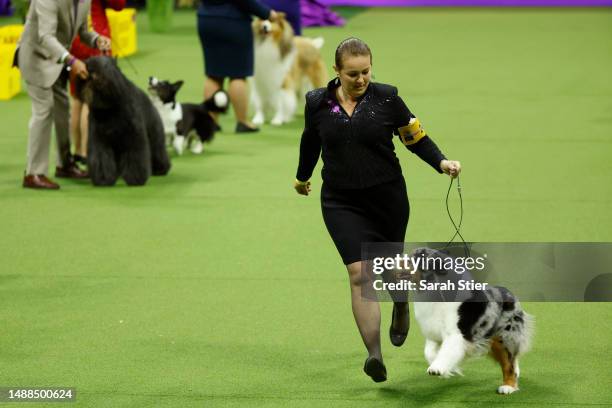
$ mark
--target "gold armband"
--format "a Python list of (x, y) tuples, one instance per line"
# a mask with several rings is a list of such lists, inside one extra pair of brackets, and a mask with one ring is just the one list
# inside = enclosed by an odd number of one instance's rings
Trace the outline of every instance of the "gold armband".
[(308, 184), (308, 181), (301, 181), (297, 179), (295, 181), (295, 185), (298, 186), (304, 186)]
[(426, 136), (426, 133), (422, 127), (420, 121), (415, 117), (409, 120), (409, 124), (398, 129), (399, 134), (402, 141), (404, 145), (408, 146), (417, 143), (421, 139)]

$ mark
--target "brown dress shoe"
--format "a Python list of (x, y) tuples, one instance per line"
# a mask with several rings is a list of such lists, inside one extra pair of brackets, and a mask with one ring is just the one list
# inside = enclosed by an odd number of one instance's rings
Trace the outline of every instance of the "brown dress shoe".
[(60, 187), (58, 184), (50, 180), (44, 175), (25, 175), (23, 181), (23, 188), (44, 189), (58, 190)]
[(80, 169), (75, 164), (71, 164), (63, 167), (56, 167), (55, 177), (61, 178), (80, 179), (85, 179), (89, 177), (88, 172)]

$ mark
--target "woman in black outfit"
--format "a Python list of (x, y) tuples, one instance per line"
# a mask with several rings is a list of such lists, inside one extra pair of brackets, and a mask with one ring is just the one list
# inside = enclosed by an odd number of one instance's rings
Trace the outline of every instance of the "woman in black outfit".
[(204, 96), (206, 100), (222, 87), (226, 77), (230, 78), (228, 93), (234, 109), (237, 121), (236, 132), (253, 132), (258, 130), (247, 120), (248, 104), (248, 89), (245, 77), (253, 76), (254, 68), (253, 32), (251, 26), (251, 14), (263, 19), (277, 20), (278, 16), (275, 11), (255, 0), (201, 0), (198, 12), (198, 31), (205, 61), (206, 80), (204, 88)]
[[(334, 68), (338, 76), (325, 88), (317, 89), (306, 94), (305, 125), (301, 140), (299, 164), (294, 188), (299, 194), (308, 195), (311, 190), (309, 180), (321, 153), (323, 161), (321, 203), (324, 222), (348, 270), (351, 289), (352, 310), (359, 330), (369, 355), (363, 369), (375, 382), (386, 381), (386, 369), (383, 363), (380, 342), (380, 309), (378, 303), (361, 299), (362, 289), (371, 282), (361, 272), (361, 244), (368, 242), (404, 242), (409, 213), (409, 206), (405, 183), (398, 160), (394, 152), (393, 133), (397, 134), (407, 148), (438, 171), (456, 177), (461, 169), (459, 162), (447, 160), (398, 95), (394, 86), (371, 82), (371, 50), (362, 40), (350, 38), (340, 43), (336, 51)], [(390, 332), (391, 342), (398, 347), (404, 343), (409, 327), (409, 311), (407, 302), (395, 301)]]

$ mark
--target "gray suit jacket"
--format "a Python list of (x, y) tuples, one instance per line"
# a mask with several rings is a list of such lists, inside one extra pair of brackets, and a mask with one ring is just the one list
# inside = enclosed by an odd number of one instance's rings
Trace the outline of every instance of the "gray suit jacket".
[(20, 40), (18, 60), (20, 71), (27, 82), (45, 88), (51, 87), (58, 78), (64, 65), (60, 60), (62, 56), (70, 48), (71, 44), (77, 33), (85, 44), (95, 47), (95, 41), (98, 35), (94, 32), (88, 31), (87, 20), (89, 14), (91, 0), (79, 0), (75, 18), (73, 0), (32, 0), (23, 33)]

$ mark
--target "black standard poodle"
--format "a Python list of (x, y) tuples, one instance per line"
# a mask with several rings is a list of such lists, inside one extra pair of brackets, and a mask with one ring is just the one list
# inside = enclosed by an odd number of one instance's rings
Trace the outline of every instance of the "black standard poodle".
[(144, 185), (151, 175), (166, 175), (171, 167), (170, 161), (165, 145), (164, 129), (160, 116), (147, 95), (124, 76), (113, 58), (102, 56), (89, 58), (86, 63), (90, 78), (77, 84), (77, 90), (89, 107), (88, 169), (93, 184), (97, 186), (113, 186), (119, 177), (123, 178), (128, 185)]

